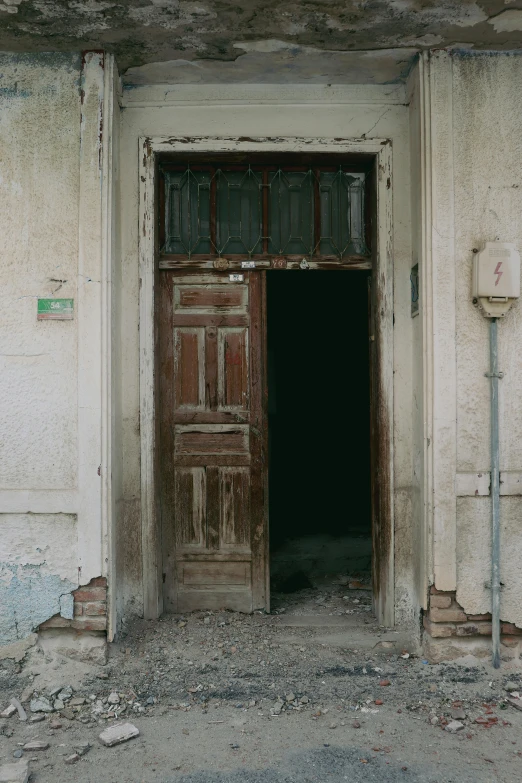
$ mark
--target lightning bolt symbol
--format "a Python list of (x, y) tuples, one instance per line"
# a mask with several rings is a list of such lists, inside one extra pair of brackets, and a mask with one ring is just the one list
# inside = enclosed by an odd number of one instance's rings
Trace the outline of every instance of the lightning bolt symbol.
[(504, 272), (499, 270), (501, 270), (502, 262), (498, 262), (498, 263), (495, 269), (494, 274), (497, 275), (497, 279), (495, 282), (495, 286), (497, 286), (503, 273)]

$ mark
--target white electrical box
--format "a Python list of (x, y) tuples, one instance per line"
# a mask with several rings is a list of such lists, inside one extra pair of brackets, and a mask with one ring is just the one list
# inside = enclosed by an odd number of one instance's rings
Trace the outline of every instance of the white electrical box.
[(494, 242), (486, 242), (484, 249), (476, 254), (473, 261), (473, 271), (472, 292), (473, 300), (484, 313), (485, 317), (503, 317), (509, 310), (514, 300), (520, 298), (520, 255), (513, 244), (498, 241)]

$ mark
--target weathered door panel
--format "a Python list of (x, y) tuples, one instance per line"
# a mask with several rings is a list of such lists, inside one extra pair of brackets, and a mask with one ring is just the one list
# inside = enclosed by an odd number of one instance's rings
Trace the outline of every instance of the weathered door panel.
[(264, 277), (258, 273), (246, 273), (243, 282), (232, 282), (227, 274), (161, 271), (160, 353), (162, 504), (164, 598), (166, 609), (172, 611), (227, 608), (247, 612), (268, 606), (267, 585), (266, 440), (264, 345)]

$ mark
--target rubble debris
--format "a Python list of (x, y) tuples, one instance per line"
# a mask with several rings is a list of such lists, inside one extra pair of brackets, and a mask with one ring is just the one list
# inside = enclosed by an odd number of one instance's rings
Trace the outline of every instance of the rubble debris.
[(71, 765), (75, 763), (80, 760), (80, 756), (78, 753), (74, 753), (64, 758), (65, 765), (66, 764)]
[(445, 727), (445, 731), (449, 732), (454, 734), (464, 729), (464, 725), (462, 722), (455, 720), (450, 721)]
[(123, 723), (107, 727), (99, 736), (99, 738), (103, 744), (109, 747), (122, 743), (138, 736), (140, 732), (132, 723)]
[(28, 783), (29, 777), (29, 768), (27, 759), (21, 759), (20, 761), (6, 764), (0, 766), (0, 783)]
[(49, 713), (54, 711), (54, 707), (51, 703), (49, 699), (45, 697), (38, 697), (31, 700), (30, 705), (30, 709), (32, 713), (41, 712), (47, 712)]
[(27, 721), (27, 715), (25, 710), (22, 706), (19, 700), (13, 697), (11, 700), (11, 705), (13, 705), (16, 709), (18, 713), (19, 719), (21, 721)]
[(44, 741), (33, 740), (23, 745), (23, 750), (28, 752), (37, 751), (41, 751), (49, 749), (49, 743)]
[(17, 708), (11, 702), (0, 714), (0, 718), (8, 718), (15, 714), (17, 712)]

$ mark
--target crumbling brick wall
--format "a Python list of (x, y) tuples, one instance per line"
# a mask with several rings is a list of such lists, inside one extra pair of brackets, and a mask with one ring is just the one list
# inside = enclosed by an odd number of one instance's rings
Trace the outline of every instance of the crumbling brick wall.
[[(476, 653), (481, 647), (488, 652), (487, 637), (491, 637), (492, 629), (491, 614), (468, 615), (456, 599), (456, 591), (440, 591), (431, 586), (429, 597), (429, 610), (423, 614), (423, 622), (425, 637), (425, 648), (428, 654), (432, 652), (432, 657), (440, 659), (455, 657), (459, 649), (462, 655), (466, 652), (465, 640), (475, 641), (482, 641), (482, 645), (476, 645), (470, 646), (469, 650)], [(522, 650), (522, 630), (510, 622), (501, 622), (501, 643), (503, 659), (518, 658)], [(448, 644), (444, 645), (443, 640), (447, 640)], [(443, 654), (446, 649), (447, 655)]]
[(74, 606), (74, 619), (68, 620), (57, 614), (40, 625), (40, 630), (63, 628), (72, 628), (78, 631), (106, 631), (107, 625), (107, 579), (103, 577), (98, 577), (91, 580), (88, 585), (79, 588), (73, 592)]

